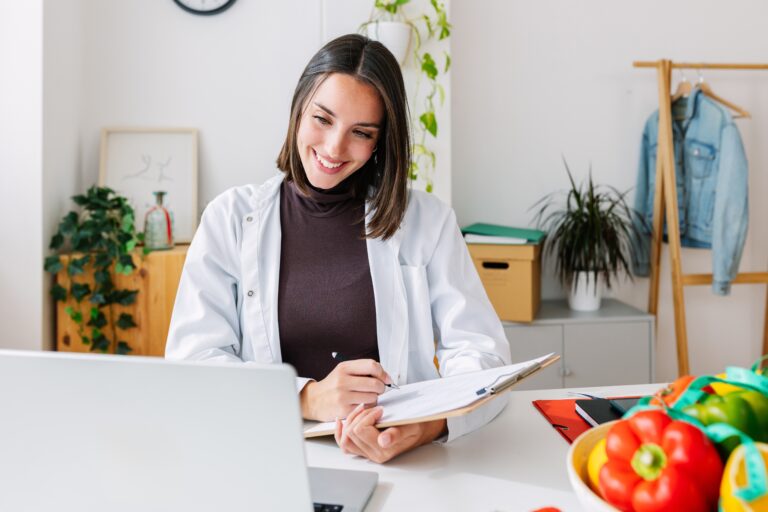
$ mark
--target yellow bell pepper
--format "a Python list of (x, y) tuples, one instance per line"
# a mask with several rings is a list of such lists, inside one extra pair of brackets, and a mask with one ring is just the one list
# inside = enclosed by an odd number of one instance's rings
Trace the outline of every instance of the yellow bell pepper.
[[(763, 496), (750, 503), (745, 502), (734, 495), (734, 490), (746, 486), (746, 480), (744, 458), (744, 451), (745, 447), (741, 445), (732, 452), (726, 464), (720, 490), (720, 507), (723, 512), (768, 512), (768, 495)], [(768, 444), (762, 443), (755, 443), (763, 458), (764, 463), (768, 468)]]
[(599, 474), (602, 467), (607, 462), (606, 445), (606, 439), (602, 438), (595, 446), (590, 453), (587, 463), (588, 482), (593, 491), (600, 496), (602, 496), (599, 485)]
[[(742, 391), (744, 388), (734, 385), (725, 383), (715, 382), (710, 385), (717, 395), (723, 396), (736, 391)], [(714, 376), (721, 379), (726, 379), (726, 373), (725, 372), (718, 374)]]

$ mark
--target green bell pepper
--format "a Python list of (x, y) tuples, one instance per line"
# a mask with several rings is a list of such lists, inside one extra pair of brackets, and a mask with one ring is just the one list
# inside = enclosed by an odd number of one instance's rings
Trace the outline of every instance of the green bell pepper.
[[(749, 390), (731, 392), (726, 395), (708, 395), (699, 403), (683, 408), (683, 412), (696, 419), (705, 425), (717, 423), (725, 423), (739, 430), (756, 441), (764, 442), (768, 441), (768, 397), (757, 391)], [(719, 446), (726, 456), (741, 443), (735, 436), (722, 441)]]

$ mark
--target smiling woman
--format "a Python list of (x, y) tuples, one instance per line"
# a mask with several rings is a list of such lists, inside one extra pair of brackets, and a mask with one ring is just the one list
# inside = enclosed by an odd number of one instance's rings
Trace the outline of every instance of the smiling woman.
[[(348, 75), (336, 73), (326, 78), (317, 89), (314, 95), (304, 107), (300, 125), (297, 135), (297, 147), (306, 176), (312, 186), (322, 189), (331, 189), (362, 167), (368, 162), (375, 150), (383, 113), (382, 101), (374, 88)], [(359, 116), (369, 121), (357, 121)]]
[(304, 418), (325, 421), (337, 419), (336, 439), (343, 451), (380, 462), (441, 437), (452, 440), (489, 422), (505, 404), (496, 400), (466, 416), (378, 430), (375, 426), (383, 413), (376, 400), (388, 385), (420, 381), (508, 364), (510, 356), (503, 329), (483, 289), (451, 210), (430, 194), (407, 190), (408, 173), (411, 162), (407, 102), (400, 67), (385, 46), (359, 35), (346, 35), (330, 42), (313, 57), (300, 77), (292, 100), (288, 130), (276, 164), (282, 172), (264, 184), (232, 188), (208, 204), (187, 256), (166, 346), (166, 358), (291, 364), (297, 371), (297, 388)]
[[(392, 55), (383, 45), (360, 36), (344, 36), (326, 44), (310, 61), (299, 80), (292, 102), (288, 134), (276, 164), (304, 194), (310, 185), (323, 189), (331, 189), (361, 168), (362, 174), (351, 185), (357, 195), (366, 196), (371, 186), (375, 189), (372, 204), (373, 215), (368, 227), (368, 236), (390, 238), (402, 221), (405, 209), (408, 171), (411, 159), (406, 92), (399, 66)], [(337, 171), (334, 166), (341, 163)]]

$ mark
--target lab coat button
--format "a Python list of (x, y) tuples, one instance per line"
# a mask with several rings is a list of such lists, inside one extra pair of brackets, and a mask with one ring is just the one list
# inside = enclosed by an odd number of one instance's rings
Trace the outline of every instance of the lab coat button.
[(248, 216), (247, 218), (246, 216), (246, 221), (248, 222), (252, 222), (253, 218), (252, 216)]
[(251, 297), (254, 295), (254, 291), (253, 290), (249, 290), (247, 293), (248, 296)]
[(700, 150), (699, 149), (695, 149), (694, 151), (694, 155), (697, 156), (701, 155), (700, 154)]

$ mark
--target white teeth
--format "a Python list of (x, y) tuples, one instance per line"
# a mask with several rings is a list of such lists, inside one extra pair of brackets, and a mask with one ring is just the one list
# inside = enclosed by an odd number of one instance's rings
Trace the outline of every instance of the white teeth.
[(319, 154), (315, 152), (315, 155), (317, 159), (321, 164), (327, 168), (337, 168), (342, 165), (342, 162), (336, 163), (334, 164), (329, 162), (322, 158)]

